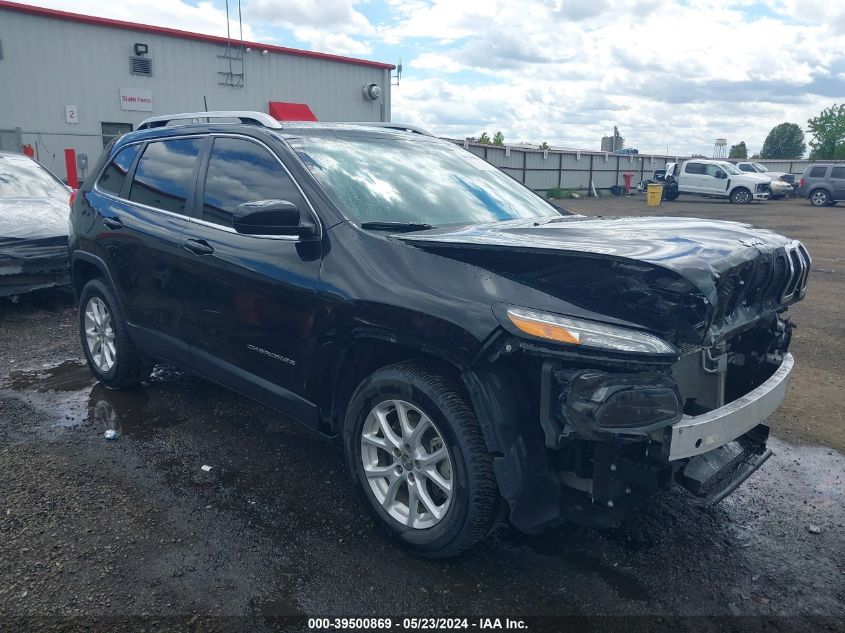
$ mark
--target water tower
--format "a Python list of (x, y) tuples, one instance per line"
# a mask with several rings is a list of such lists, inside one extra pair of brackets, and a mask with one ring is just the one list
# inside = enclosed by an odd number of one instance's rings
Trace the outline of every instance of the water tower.
[(720, 159), (725, 158), (725, 149), (727, 142), (725, 138), (717, 138), (714, 143), (713, 158), (716, 159)]

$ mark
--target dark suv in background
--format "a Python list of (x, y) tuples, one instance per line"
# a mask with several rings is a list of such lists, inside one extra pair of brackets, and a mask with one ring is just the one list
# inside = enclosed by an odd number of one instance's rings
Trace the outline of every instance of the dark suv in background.
[(193, 113), (151, 119), (110, 145), (80, 190), (72, 207), (70, 246), (73, 284), (78, 295), (81, 345), (93, 373), (109, 388), (129, 388), (145, 380), (157, 360), (176, 364), (265, 403), (325, 434), (342, 436), (349, 472), (374, 515), (405, 545), (431, 557), (457, 554), (488, 534), (504, 513), (518, 529), (533, 532), (566, 519), (604, 526), (615, 522), (657, 490), (676, 482), (716, 503), (768, 459), (766, 417), (783, 401), (793, 368), (787, 307), (804, 296), (811, 258), (801, 243), (745, 224), (692, 219), (584, 217), (558, 209), (472, 153), (413, 128), (378, 124), (280, 123), (261, 113)]
[(835, 204), (836, 202), (845, 200), (845, 164), (811, 164), (805, 170), (800, 179), (797, 193), (798, 197), (806, 197), (812, 205), (817, 207)]

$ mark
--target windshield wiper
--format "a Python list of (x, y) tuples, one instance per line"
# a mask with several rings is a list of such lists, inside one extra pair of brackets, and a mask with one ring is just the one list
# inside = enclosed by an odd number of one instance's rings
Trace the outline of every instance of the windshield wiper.
[(404, 222), (378, 221), (364, 222), (361, 225), (363, 229), (388, 231), (405, 232), (428, 230), (436, 227), (426, 223)]

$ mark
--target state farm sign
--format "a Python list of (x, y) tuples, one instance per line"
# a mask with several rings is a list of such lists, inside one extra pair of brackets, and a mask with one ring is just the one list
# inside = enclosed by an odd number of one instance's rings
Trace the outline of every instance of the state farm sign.
[(153, 111), (153, 101), (151, 91), (143, 89), (120, 89), (120, 105), (122, 110), (135, 111)]

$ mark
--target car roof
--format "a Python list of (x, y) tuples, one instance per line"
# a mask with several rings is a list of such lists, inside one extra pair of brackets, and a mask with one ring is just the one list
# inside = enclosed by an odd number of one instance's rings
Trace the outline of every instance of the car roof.
[[(412, 137), (418, 140), (440, 141), (437, 137), (418, 127), (408, 124), (388, 122), (282, 122), (271, 127), (260, 122), (229, 122), (211, 121), (202, 123), (189, 120), (185, 123), (145, 125), (146, 121), (136, 130), (120, 136), (111, 148), (111, 156), (127, 144), (156, 139), (163, 139), (174, 136), (212, 134), (222, 134), (236, 132), (260, 137), (268, 135), (289, 139), (305, 135), (324, 135), (343, 134), (389, 138)], [(170, 120), (180, 120), (187, 119), (187, 115), (171, 115)], [(169, 119), (167, 117), (156, 117), (156, 122)]]

